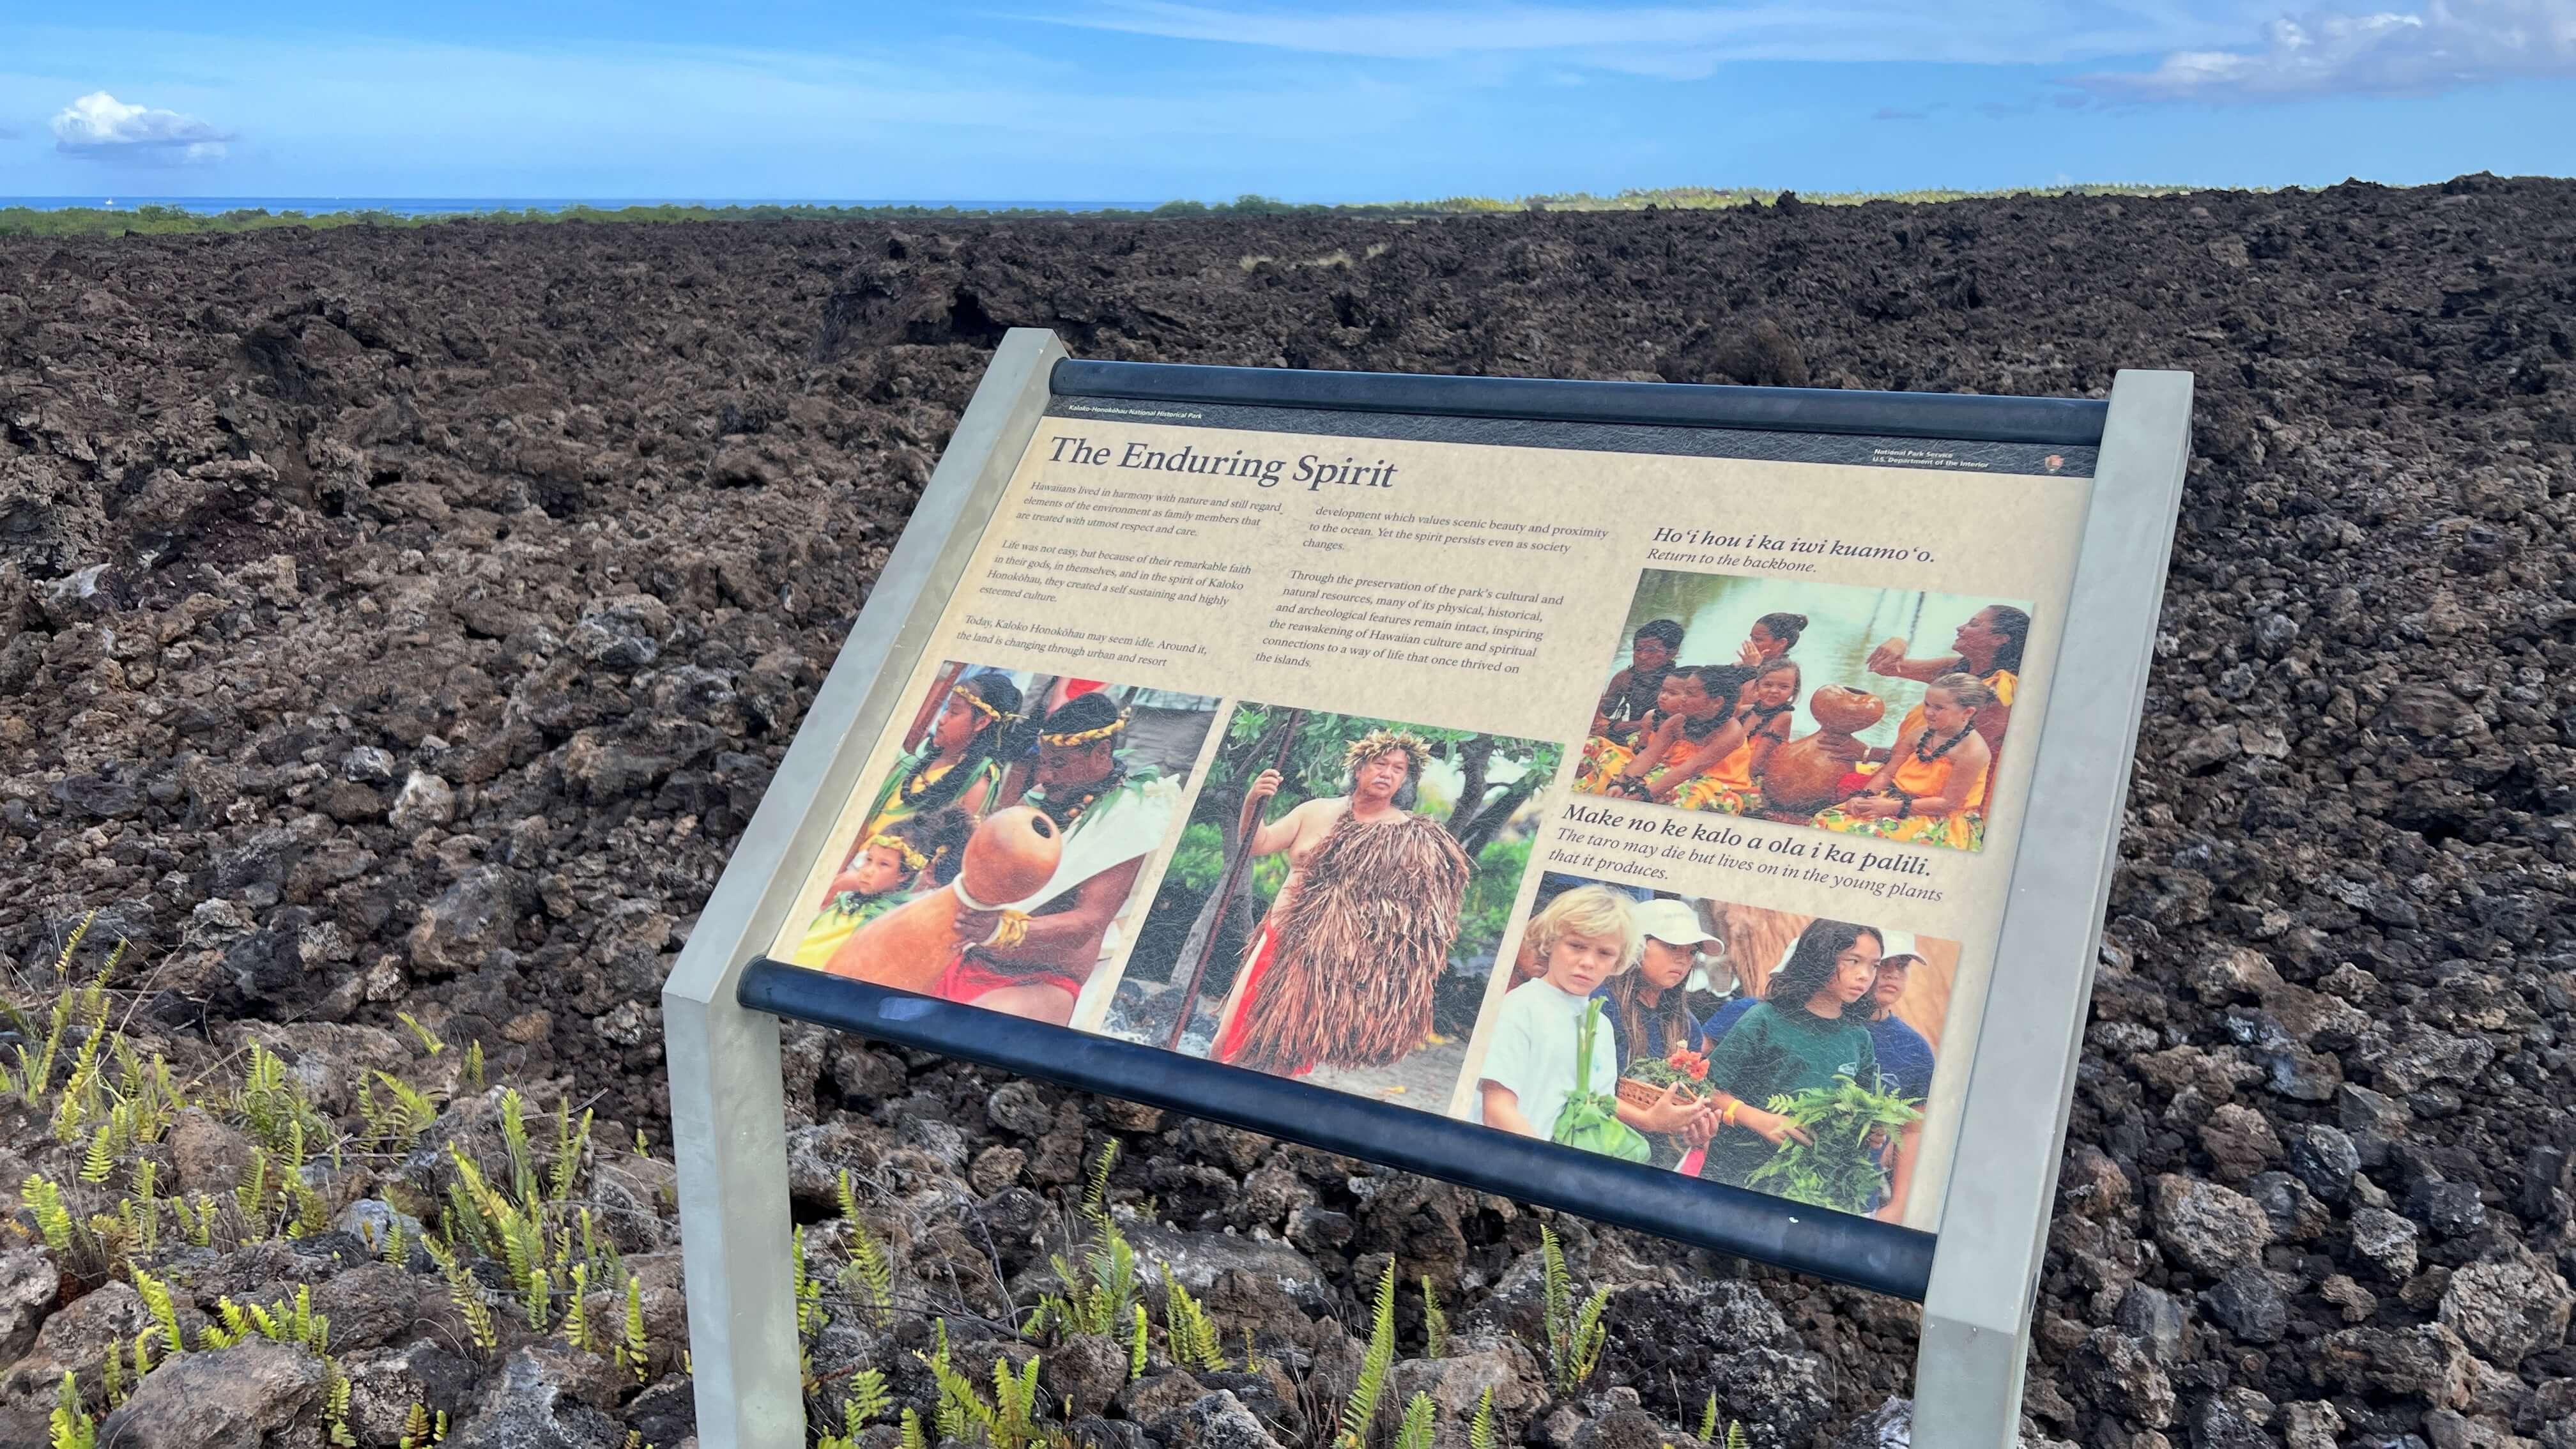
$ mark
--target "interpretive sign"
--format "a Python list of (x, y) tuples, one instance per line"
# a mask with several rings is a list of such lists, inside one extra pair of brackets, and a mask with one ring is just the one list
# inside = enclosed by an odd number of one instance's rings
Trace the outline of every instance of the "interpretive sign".
[(1275, 372), (1068, 362), (1045, 334), (1012, 334), (693, 938), (667, 998), (702, 1438), (711, 1445), (794, 1441), (793, 1304), (773, 1299), (786, 1232), (773, 1013), (821, 1022), (1199, 1114), (1927, 1302), (1918, 1423), (1970, 1443), (2011, 1441), (2028, 1307), (2188, 436), (2188, 377), (2123, 373), (2111, 403)]

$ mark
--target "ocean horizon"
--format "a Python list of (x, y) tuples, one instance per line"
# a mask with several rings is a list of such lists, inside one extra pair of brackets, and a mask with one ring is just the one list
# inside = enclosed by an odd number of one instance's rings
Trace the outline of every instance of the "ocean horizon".
[(21, 207), (37, 210), (100, 209), (127, 211), (153, 205), (209, 215), (233, 211), (295, 212), (307, 215), (352, 211), (372, 211), (405, 216), (531, 211), (556, 212), (578, 207), (606, 210), (648, 206), (739, 207), (763, 206), (872, 209), (902, 207), (972, 211), (1036, 210), (1069, 212), (1146, 211), (1164, 203), (1145, 201), (969, 199), (890, 199), (599, 197), (271, 197), (88, 196), (0, 197), (0, 208)]

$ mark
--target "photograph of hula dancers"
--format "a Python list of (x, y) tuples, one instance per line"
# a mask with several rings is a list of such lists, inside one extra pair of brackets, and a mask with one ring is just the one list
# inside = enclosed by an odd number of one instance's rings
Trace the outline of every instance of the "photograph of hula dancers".
[(908, 720), (898, 761), (843, 818), (856, 824), (836, 841), (832, 875), (802, 919), (792, 922), (772, 955), (803, 966), (1058, 1024), (1071, 1022), (1130, 935), (1143, 872), (1179, 817), (1187, 779), (1215, 716), (1215, 698), (951, 662), (944, 665)]
[(1958, 595), (1649, 569), (1633, 597), (1619, 651), (1595, 708), (1574, 786), (1575, 791), (1961, 850), (1979, 851), (2031, 620), (2027, 604)]
[(1958, 943), (1898, 931), (1872, 921), (1833, 920), (1550, 873), (1514, 950), (1513, 982), (1482, 1027), (1475, 1079), (1463, 1095), (1469, 1120), (1850, 1213), (1901, 1221), (1959, 952)]
[(1509, 910), (1528, 867), (1531, 836), (1563, 755), (1556, 744), (1404, 722), (1247, 702), (1236, 705), (1194, 810), (1111, 1003), (1106, 1031), (1202, 1057), (1439, 1111), (1446, 1109)]

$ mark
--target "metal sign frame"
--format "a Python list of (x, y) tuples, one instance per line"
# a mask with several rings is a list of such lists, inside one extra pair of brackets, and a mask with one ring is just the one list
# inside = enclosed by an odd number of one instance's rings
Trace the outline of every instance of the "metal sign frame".
[[(779, 1020), (801, 1019), (1230, 1124), (1922, 1302), (1915, 1400), (1916, 1443), (2003, 1448), (2016, 1443), (2029, 1329), (2189, 445), (2192, 376), (2179, 372), (2120, 371), (2108, 401), (1344, 373), (1074, 361), (1049, 331), (1014, 328), (1005, 338), (682, 953), (662, 996), (699, 1436), (706, 1449), (800, 1449), (805, 1441), (794, 1306)], [(834, 821), (1053, 396), (1060, 395), (1463, 416), (1779, 430), (2100, 447), (2046, 724), (2037, 745), (2029, 811), (2014, 858), (1979, 1039), (2024, 1045), (1973, 1057), (1938, 1235), (1574, 1152), (1421, 1111), (789, 966), (763, 958)]]

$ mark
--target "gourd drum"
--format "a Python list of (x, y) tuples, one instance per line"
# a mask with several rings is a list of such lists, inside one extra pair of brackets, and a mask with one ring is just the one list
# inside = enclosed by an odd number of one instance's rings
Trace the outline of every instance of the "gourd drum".
[(968, 908), (959, 891), (987, 908), (1024, 899), (1048, 883), (1062, 858), (1062, 836), (1048, 816), (1029, 806), (996, 811), (977, 826), (965, 849), (958, 879), (861, 926), (835, 953), (824, 969), (832, 973), (908, 991), (924, 991), (949, 967), (965, 944), (956, 931), (957, 918)]
[(1808, 814), (1838, 803), (1844, 796), (1839, 784), (1866, 750), (1856, 733), (1875, 725), (1884, 716), (1885, 704), (1876, 694), (1839, 685), (1821, 686), (1809, 696), (1808, 709), (1821, 728), (1813, 734), (1783, 743), (1770, 755), (1761, 784), (1765, 803), (1770, 809), (1786, 813)]

